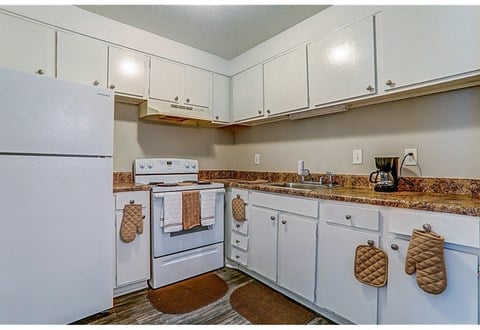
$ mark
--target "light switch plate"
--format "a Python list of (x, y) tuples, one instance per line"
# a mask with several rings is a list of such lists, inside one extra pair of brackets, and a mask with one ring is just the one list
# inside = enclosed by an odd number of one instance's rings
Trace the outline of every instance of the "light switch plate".
[(355, 165), (359, 165), (363, 164), (363, 153), (362, 149), (354, 149), (353, 152), (353, 164)]
[(254, 154), (254, 164), (256, 165), (260, 164), (260, 154)]

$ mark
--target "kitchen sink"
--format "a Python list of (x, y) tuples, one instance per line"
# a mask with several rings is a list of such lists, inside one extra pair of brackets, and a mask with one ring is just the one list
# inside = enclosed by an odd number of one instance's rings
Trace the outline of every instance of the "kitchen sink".
[(327, 189), (337, 187), (338, 185), (329, 186), (328, 184), (305, 183), (293, 182), (275, 182), (273, 183), (268, 183), (267, 185), (271, 186), (288, 188), (295, 189), (313, 190), (320, 189)]

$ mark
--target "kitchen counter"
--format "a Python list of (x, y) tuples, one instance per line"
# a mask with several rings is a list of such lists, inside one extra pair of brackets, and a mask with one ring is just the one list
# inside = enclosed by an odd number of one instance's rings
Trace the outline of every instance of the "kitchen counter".
[(232, 187), (276, 193), (320, 199), (360, 203), (392, 207), (457, 214), (472, 216), (480, 216), (480, 198), (468, 195), (402, 191), (391, 193), (387, 193), (375, 192), (372, 188), (347, 186), (330, 189), (307, 190), (270, 186), (264, 183), (239, 183), (245, 180), (234, 179), (216, 179), (211, 181), (213, 181), (225, 184), (226, 187)]
[(150, 190), (150, 185), (138, 184), (131, 182), (114, 182), (113, 185), (113, 192), (115, 193), (119, 192), (138, 191), (146, 191)]

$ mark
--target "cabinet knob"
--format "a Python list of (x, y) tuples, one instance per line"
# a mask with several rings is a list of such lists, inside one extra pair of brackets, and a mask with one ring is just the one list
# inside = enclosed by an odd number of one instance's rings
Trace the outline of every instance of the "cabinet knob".
[(240, 226), (240, 224), (236, 224), (236, 228), (239, 228)]
[(190, 98), (187, 98), (186, 101), (188, 104), (190, 102)]
[(367, 243), (369, 246), (373, 247), (374, 245), (374, 241), (372, 240), (368, 240)]
[(262, 110), (258, 110), (258, 113), (261, 114), (262, 114)]
[(179, 97), (177, 96), (175, 96), (174, 100), (177, 101), (178, 101)]
[(398, 250), (398, 245), (396, 244), (391, 244), (391, 249), (394, 250)]
[(241, 257), (238, 255), (236, 255), (235, 258), (238, 259)]
[(238, 239), (234, 242), (239, 243), (240, 241)]
[(42, 69), (38, 69), (34, 72), (40, 75), (43, 75), (44, 74), (44, 70)]
[(395, 83), (391, 80), (387, 80), (385, 84), (390, 87), (394, 87), (395, 85)]
[(276, 219), (276, 217), (275, 216), (271, 216), (270, 218), (272, 221)]
[(92, 83), (94, 86), (98, 86), (99, 84), (99, 82), (100, 81), (96, 80)]
[(112, 84), (108, 87), (111, 89), (115, 89), (116, 86), (113, 84)]
[(370, 85), (369, 84), (366, 88), (367, 91), (372, 92), (374, 91), (374, 88)]
[(130, 204), (134, 204), (135, 202), (135, 200), (130, 200), (129, 202)]
[(147, 217), (144, 215), (143, 214), (142, 219), (145, 219)]
[(345, 215), (345, 219), (350, 220), (352, 216), (349, 214), (347, 215)]
[(266, 112), (268, 113), (266, 114), (270, 114), (270, 112), (271, 112), (268, 108)]
[(217, 116), (216, 114), (215, 119), (218, 120), (219, 118), (218, 114)]
[(282, 220), (282, 224), (286, 224), (287, 221), (286, 220)]

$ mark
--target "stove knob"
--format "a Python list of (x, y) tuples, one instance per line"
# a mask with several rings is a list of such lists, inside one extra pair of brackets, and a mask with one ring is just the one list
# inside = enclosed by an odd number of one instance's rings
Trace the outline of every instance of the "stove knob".
[(184, 167), (188, 169), (189, 167), (190, 169), (190, 165), (186, 163), (184, 165), (186, 166)]
[(153, 167), (153, 163), (152, 162), (148, 162), (147, 166), (148, 166), (149, 169), (152, 169)]
[(196, 168), (196, 164), (194, 163), (191, 164), (191, 165), (194, 170)]
[(144, 162), (140, 162), (139, 165), (140, 169), (142, 169), (142, 171), (145, 167), (145, 163)]

